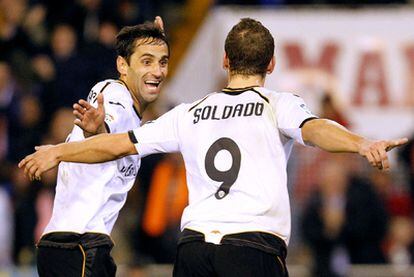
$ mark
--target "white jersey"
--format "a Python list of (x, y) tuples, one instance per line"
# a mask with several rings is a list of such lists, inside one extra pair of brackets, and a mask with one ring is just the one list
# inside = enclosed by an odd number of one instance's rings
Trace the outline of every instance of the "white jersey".
[[(140, 160), (137, 155), (122, 158), (114, 161), (98, 164), (86, 164), (62, 162), (59, 166), (52, 218), (43, 233), (58, 232), (74, 232), (79, 233), (92, 232), (103, 233), (109, 235), (118, 216), (119, 212), (126, 200), (127, 194), (133, 185), (140, 165)], [(126, 86), (118, 80), (106, 80), (96, 84), (92, 89), (87, 99), (93, 106), (97, 106), (96, 98), (99, 93), (104, 93), (105, 123), (109, 133), (121, 133), (140, 126), (141, 119), (133, 106), (133, 100)], [(76, 125), (66, 141), (79, 141), (84, 139), (83, 130)]]
[(138, 129), (134, 129), (132, 139), (140, 156), (161, 152), (181, 152), (186, 166), (189, 195), (189, 205), (185, 208), (182, 218), (181, 227), (199, 231), (205, 234), (213, 233), (228, 234), (243, 232), (268, 232), (276, 235), (288, 243), (290, 232), (290, 209), (288, 192), (286, 167), (294, 140), (304, 145), (300, 128), (306, 120), (316, 117), (308, 110), (301, 97), (288, 93), (279, 93), (258, 87), (241, 90), (225, 90), (207, 95), (203, 100), (190, 104), (181, 104), (151, 123), (146, 124)]

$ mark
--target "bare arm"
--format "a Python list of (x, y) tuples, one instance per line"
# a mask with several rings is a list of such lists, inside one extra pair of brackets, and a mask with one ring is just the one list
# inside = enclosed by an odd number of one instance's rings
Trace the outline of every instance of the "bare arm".
[(123, 133), (119, 134), (103, 134), (94, 136), (83, 141), (57, 144), (59, 145), (36, 147), (36, 152), (25, 157), (19, 164), (19, 168), (24, 168), (25, 173), (31, 180), (35, 179), (39, 179), (42, 173), (58, 165), (62, 161), (69, 162), (92, 163), (99, 163), (114, 160), (128, 155), (137, 154), (137, 152), (127, 133)]
[(331, 152), (345, 152), (358, 153), (369, 161), (371, 165), (380, 169), (389, 169), (389, 163), (386, 151), (389, 151), (395, 147), (405, 144), (408, 140), (407, 138), (392, 140), (383, 140), (373, 141), (351, 132), (339, 124), (331, 120), (325, 119), (315, 119), (305, 123), (305, 124), (302, 128), (302, 136), (304, 141), (312, 144), (324, 150)]

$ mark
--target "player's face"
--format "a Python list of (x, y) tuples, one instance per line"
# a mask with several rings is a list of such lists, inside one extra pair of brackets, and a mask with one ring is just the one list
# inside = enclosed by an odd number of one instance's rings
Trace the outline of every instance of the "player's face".
[(148, 104), (156, 100), (159, 95), (162, 84), (168, 72), (168, 66), (169, 54), (167, 45), (165, 43), (141, 44), (140, 46), (140, 41), (137, 41), (137, 47), (131, 57), (126, 76), (128, 84), (142, 105), (146, 106)]

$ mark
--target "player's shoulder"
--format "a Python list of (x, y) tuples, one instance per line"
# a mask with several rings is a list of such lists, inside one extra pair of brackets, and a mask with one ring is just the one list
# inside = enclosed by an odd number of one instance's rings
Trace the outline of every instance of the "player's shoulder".
[(113, 94), (118, 94), (120, 95), (129, 94), (126, 86), (122, 81), (114, 79), (107, 79), (97, 83), (92, 87), (92, 91), (99, 93), (104, 93), (105, 95), (110, 93)]
[(288, 102), (292, 102), (301, 101), (301, 97), (292, 92), (278, 91), (272, 90), (262, 87), (255, 89), (260, 94), (268, 99), (270, 104), (285, 104)]
[(204, 97), (194, 101), (195, 102), (187, 103), (183, 104), (182, 108), (185, 109), (183, 108), (187, 109), (188, 112), (192, 111), (194, 108), (198, 106), (206, 100), (210, 98), (210, 96), (214, 95), (218, 95), (217, 94), (216, 92), (211, 92), (213, 93), (210, 93), (205, 96)]

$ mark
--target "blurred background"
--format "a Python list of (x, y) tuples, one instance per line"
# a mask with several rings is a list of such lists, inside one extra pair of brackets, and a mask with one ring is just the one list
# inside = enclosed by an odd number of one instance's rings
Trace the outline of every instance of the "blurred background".
[[(414, 142), (414, 2), (406, 0), (389, 1), (379, 0), (358, 1), (302, 0), (162, 0), (0, 0), (0, 276), (35, 276), (34, 255), (35, 244), (51, 215), (57, 171), (48, 172), (41, 182), (29, 182), (15, 164), (33, 151), (35, 145), (63, 142), (73, 126), (72, 103), (87, 96), (95, 82), (108, 78), (117, 78), (114, 46), (115, 36), (122, 26), (137, 24), (161, 14), (171, 43), (170, 75), (161, 98), (145, 112), (145, 120), (154, 119), (178, 103), (191, 102), (226, 85), (226, 78), (221, 62), (226, 34), (240, 18), (248, 16), (259, 20), (270, 29), (276, 41), (277, 70), (267, 78), (266, 87), (276, 90), (293, 92), (303, 97), (315, 114), (338, 121), (350, 129), (375, 139), (406, 137), (412, 138), (407, 146), (391, 153), (392, 168), (388, 173), (371, 169), (368, 163), (355, 155), (325, 153), (316, 149), (296, 146), (288, 167), (290, 196), (292, 207), (292, 236), (287, 260), (291, 276), (414, 276)], [(181, 213), (187, 202), (185, 171), (180, 154), (153, 155), (144, 159), (135, 185), (113, 231), (115, 246), (112, 254), (119, 266), (118, 276), (170, 276)]]

